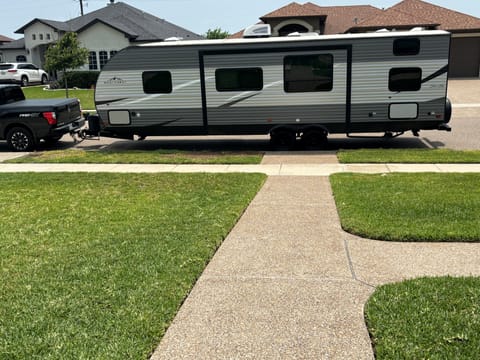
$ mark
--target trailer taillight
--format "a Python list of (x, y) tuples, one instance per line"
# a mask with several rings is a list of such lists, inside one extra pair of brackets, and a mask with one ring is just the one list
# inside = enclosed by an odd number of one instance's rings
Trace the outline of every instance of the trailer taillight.
[(42, 115), (47, 121), (49, 124), (50, 125), (55, 125), (57, 124), (56, 113), (54, 112), (43, 112)]

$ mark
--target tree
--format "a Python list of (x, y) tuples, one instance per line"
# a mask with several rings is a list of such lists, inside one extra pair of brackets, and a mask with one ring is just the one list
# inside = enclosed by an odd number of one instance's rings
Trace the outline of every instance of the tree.
[(206, 34), (205, 35), (206, 38), (209, 39), (223, 39), (231, 35), (230, 34), (228, 31), (225, 31), (220, 28), (215, 28), (217, 29), (208, 29)]
[(45, 52), (45, 68), (49, 71), (62, 71), (65, 82), (66, 96), (68, 99), (68, 86), (66, 74), (68, 70), (77, 68), (83, 66), (88, 60), (89, 51), (85, 48), (81, 47), (77, 37), (77, 34), (72, 32), (67, 32), (59, 41), (51, 45)]

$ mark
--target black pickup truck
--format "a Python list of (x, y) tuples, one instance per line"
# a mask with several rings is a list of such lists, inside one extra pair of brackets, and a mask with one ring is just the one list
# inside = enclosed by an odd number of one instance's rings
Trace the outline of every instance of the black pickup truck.
[(0, 85), (0, 140), (6, 140), (9, 147), (14, 151), (30, 151), (34, 149), (42, 139), (46, 142), (50, 143), (54, 143), (60, 139), (64, 134), (79, 132), (85, 123), (85, 121), (82, 117), (80, 105), (78, 99), (54, 99), (26, 100), (24, 95), (20, 87), (16, 85)]

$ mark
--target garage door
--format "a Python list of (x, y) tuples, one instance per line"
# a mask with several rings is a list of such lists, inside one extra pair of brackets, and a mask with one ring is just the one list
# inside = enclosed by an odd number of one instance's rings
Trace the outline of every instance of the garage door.
[(480, 57), (480, 37), (474, 37), (470, 38), (452, 38), (451, 42), (450, 65), (450, 77), (479, 77)]

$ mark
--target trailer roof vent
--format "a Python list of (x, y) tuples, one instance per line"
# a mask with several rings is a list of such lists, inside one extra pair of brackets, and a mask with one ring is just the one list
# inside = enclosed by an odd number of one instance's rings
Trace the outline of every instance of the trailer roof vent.
[(305, 33), (297, 32), (292, 32), (287, 35), (287, 37), (304, 37), (315, 36), (319, 36), (319, 34), (315, 32), (303, 32)]
[(415, 27), (409, 30), (410, 31), (422, 31), (426, 29), (423, 27)]
[(166, 42), (180, 41), (184, 39), (181, 37), (170, 37), (163, 40)]
[(269, 24), (257, 24), (247, 27), (244, 31), (243, 37), (246, 38), (253, 38), (270, 37), (271, 35), (271, 28)]

